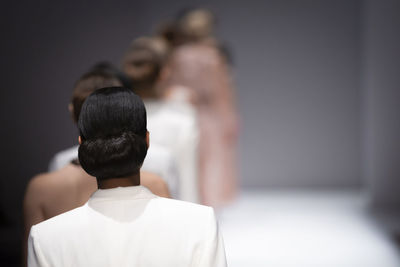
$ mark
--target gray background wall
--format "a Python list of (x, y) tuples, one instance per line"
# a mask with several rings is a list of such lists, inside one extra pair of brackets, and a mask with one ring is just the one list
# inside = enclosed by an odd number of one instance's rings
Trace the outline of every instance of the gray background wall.
[(399, 213), (400, 197), (399, 191), (400, 185), (400, 61), (400, 1), (366, 1), (364, 9), (366, 24), (364, 38), (365, 47), (364, 51), (363, 78), (365, 92), (364, 99), (364, 154), (364, 173), (372, 198), (372, 204), (378, 209), (383, 209)]
[(237, 57), (237, 73), (239, 102), (243, 118), (243, 133), (241, 143), (242, 182), (246, 186), (360, 186), (360, 97), (359, 74), (360, 20), (360, 3), (356, 1), (267, 1), (237, 10), (237, 17), (246, 19), (233, 19), (232, 26), (225, 29), (226, 36), (231, 38)]
[[(0, 108), (2, 147), (1, 160), (3, 173), (0, 182), (0, 218), (2, 222), (0, 246), (9, 255), (10, 261), (17, 259), (21, 220), (21, 203), (25, 186), (31, 176), (46, 170), (49, 159), (57, 151), (76, 143), (76, 131), (67, 111), (72, 84), (86, 69), (99, 60), (109, 60), (118, 65), (124, 50), (133, 38), (151, 32), (159, 21), (172, 17), (180, 9), (188, 6), (205, 6), (215, 11), (219, 17), (219, 34), (230, 46), (234, 55), (238, 102), (242, 120), (242, 133), (240, 143), (241, 182), (243, 187), (360, 187), (364, 184), (361, 162), (371, 161), (362, 168), (369, 177), (373, 196), (387, 196), (395, 200), (399, 173), (397, 162), (398, 158), (398, 104), (397, 76), (399, 52), (398, 4), (393, 1), (366, 1), (356, 0), (322, 1), (189, 1), (166, 1), (91, 1), (74, 3), (67, 1), (56, 3), (52, 1), (7, 3), (0, 11), (4, 32), (1, 44), (3, 71)], [(363, 88), (368, 88), (368, 95), (363, 94)]]

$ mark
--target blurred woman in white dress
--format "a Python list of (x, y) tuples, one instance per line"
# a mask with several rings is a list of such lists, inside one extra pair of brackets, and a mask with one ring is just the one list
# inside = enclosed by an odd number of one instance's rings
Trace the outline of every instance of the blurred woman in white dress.
[(198, 174), (198, 135), (197, 118), (195, 110), (191, 104), (186, 100), (187, 96), (181, 94), (177, 91), (166, 99), (160, 89), (164, 79), (164, 65), (167, 53), (167, 48), (162, 39), (151, 37), (142, 37), (133, 41), (123, 59), (123, 70), (127, 76), (131, 79), (133, 91), (143, 99), (147, 112), (148, 128), (152, 136), (150, 140), (150, 149), (153, 144), (159, 145), (164, 147), (171, 151), (177, 163), (177, 168), (179, 177), (178, 190), (179, 199), (199, 203)]

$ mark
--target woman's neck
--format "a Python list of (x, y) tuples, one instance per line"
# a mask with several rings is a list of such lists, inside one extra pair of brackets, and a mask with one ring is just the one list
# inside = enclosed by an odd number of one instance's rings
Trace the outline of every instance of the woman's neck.
[(117, 178), (109, 178), (102, 180), (97, 179), (98, 188), (101, 189), (109, 189), (119, 187), (123, 187), (136, 186), (140, 185), (140, 173), (137, 174), (125, 177)]
[(136, 90), (135, 93), (141, 97), (143, 99), (148, 99), (152, 100), (155, 99), (159, 99), (160, 97), (158, 93), (155, 89), (151, 90), (149, 89), (146, 89), (142, 90)]

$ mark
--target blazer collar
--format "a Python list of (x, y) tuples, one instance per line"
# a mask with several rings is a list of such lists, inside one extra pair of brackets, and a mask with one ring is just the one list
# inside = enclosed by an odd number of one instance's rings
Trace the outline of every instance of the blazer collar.
[(156, 197), (153, 193), (152, 193), (145, 187), (141, 185), (138, 186), (120, 187), (109, 189), (99, 189), (93, 193), (91, 197), (90, 196), (90, 200), (94, 200), (123, 199), (148, 199)]

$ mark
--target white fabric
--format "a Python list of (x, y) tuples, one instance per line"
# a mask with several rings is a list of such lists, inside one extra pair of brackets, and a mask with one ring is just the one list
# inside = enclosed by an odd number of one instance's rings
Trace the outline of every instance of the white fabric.
[(55, 171), (59, 169), (60, 169), (68, 164), (73, 160), (78, 158), (78, 151), (79, 145), (77, 145), (61, 151), (55, 154), (50, 161), (48, 169), (49, 172)]
[(147, 127), (150, 133), (150, 148), (153, 144), (157, 144), (167, 148), (171, 151), (177, 164), (180, 179), (179, 180), (180, 199), (197, 203), (199, 202), (198, 181), (198, 138), (199, 138), (196, 115), (193, 107), (181, 101), (145, 101), (144, 102), (147, 114)]
[[(173, 198), (179, 198), (179, 177), (177, 165), (174, 158), (169, 150), (160, 145), (156, 144), (152, 144), (149, 148), (144, 162), (141, 170), (151, 172), (157, 174), (163, 178), (168, 185), (170, 193)], [(79, 146), (77, 145), (59, 152), (51, 159), (49, 166), (49, 172), (57, 170), (67, 165), (73, 160), (78, 158), (78, 150)]]
[(96, 191), (85, 205), (40, 223), (31, 228), (28, 244), (28, 267), (45, 266), (76, 266), (119, 266), (153, 267), (157, 266), (168, 267), (187, 267), (191, 266), (212, 267), (222, 267), (226, 266), (225, 252), (222, 238), (218, 230), (218, 225), (212, 208), (182, 201), (163, 198), (155, 196), (143, 186), (128, 187), (100, 190)]
[(165, 180), (168, 185), (169, 190), (173, 198), (179, 198), (180, 195), (179, 180), (180, 179), (177, 164), (171, 152), (167, 149), (161, 146), (162, 145), (153, 144), (148, 149), (146, 157), (142, 166), (141, 170), (147, 171), (158, 174), (160, 176)]

